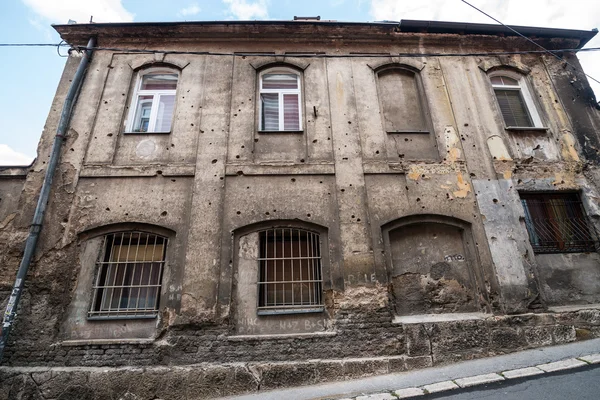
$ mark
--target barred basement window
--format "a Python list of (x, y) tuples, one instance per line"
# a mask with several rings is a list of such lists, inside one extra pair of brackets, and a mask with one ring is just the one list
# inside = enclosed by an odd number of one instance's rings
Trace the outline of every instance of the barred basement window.
[(597, 248), (597, 236), (592, 226), (587, 219), (583, 206), (578, 194), (574, 193), (521, 193), (520, 197), (525, 211), (525, 220), (531, 244), (535, 253), (560, 253), (583, 252), (594, 252)]
[(132, 231), (109, 234), (104, 237), (103, 248), (103, 253), (97, 263), (97, 275), (93, 290), (93, 300), (87, 317), (91, 319), (114, 318), (133, 318), (155, 317), (158, 311), (162, 276), (164, 267), (167, 239), (158, 235), (142, 232)]
[(258, 315), (286, 313), (318, 312), (323, 310), (322, 287), (323, 283), (322, 272), (321, 244), (319, 234), (301, 229), (287, 228), (275, 228), (259, 232), (259, 246)]

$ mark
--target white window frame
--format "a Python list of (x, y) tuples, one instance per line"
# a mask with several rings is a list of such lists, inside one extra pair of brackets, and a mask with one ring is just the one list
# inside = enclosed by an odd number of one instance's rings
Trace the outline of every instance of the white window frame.
[[(171, 90), (142, 90), (141, 87), (144, 75), (165, 73), (166, 74), (176, 74), (178, 78), (177, 83), (177, 87), (179, 84), (180, 74), (175, 69), (161, 68), (153, 68), (141, 71), (137, 73), (135, 88), (131, 99), (129, 112), (126, 125), (126, 133), (139, 133), (143, 134), (150, 133), (169, 133), (172, 129), (174, 119), (176, 104), (174, 106), (173, 111), (173, 115), (171, 119), (171, 128), (167, 131), (156, 131), (156, 125), (158, 116), (160, 100), (160, 96), (165, 95), (171, 95), (175, 96), (175, 104), (177, 99), (176, 94), (177, 89)], [(134, 128), (135, 118), (139, 102), (138, 101), (139, 97), (144, 96), (149, 96), (153, 96), (148, 129), (146, 132), (134, 132)]]
[[(490, 82), (492, 86), (496, 103), (499, 110), (500, 108), (496, 95), (495, 89), (511, 90), (520, 91), (522, 97), (524, 101), (526, 109), (532, 121), (533, 126), (532, 128), (542, 128), (543, 126), (542, 121), (535, 105), (534, 101), (524, 77), (521, 75), (511, 71), (501, 70), (499, 71), (495, 71), (489, 74)], [(519, 85), (502, 85), (491, 83), (491, 77), (507, 77), (517, 81)], [(503, 115), (501, 115), (502, 119), (506, 128), (529, 128), (531, 127), (517, 127), (507, 126)]]
[[(299, 126), (298, 130), (286, 130), (289, 132), (303, 131), (302, 117), (303, 119), (302, 96), (302, 76), (299, 72), (292, 69), (284, 68), (277, 68), (275, 69), (269, 69), (261, 72), (259, 76), (259, 94), (258, 98), (259, 108), (259, 131), (264, 132), (285, 132), (284, 125), (284, 109), (283, 96), (286, 94), (298, 94), (298, 110)], [(279, 127), (278, 131), (261, 129), (263, 125), (262, 116), (262, 107), (261, 94), (264, 93), (278, 93), (279, 95), (278, 101), (279, 109)], [(263, 76), (269, 74), (291, 74), (296, 75), (298, 84), (297, 89), (263, 89)]]

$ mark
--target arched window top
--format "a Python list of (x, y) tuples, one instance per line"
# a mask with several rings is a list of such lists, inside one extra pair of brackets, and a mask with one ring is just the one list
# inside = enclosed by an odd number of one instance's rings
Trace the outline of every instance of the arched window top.
[(411, 74), (412, 75), (417, 74), (421, 71), (419, 69), (411, 65), (394, 63), (392, 64), (385, 64), (380, 66), (375, 69), (375, 72), (380, 75), (396, 71), (402, 71), (407, 74)]
[(167, 133), (171, 131), (173, 117), (175, 105), (176, 91), (179, 78), (179, 71), (174, 69), (161, 66), (142, 69), (138, 71), (126, 127), (126, 132), (135, 133), (151, 133), (156, 132)]
[(489, 79), (494, 91), (497, 103), (507, 128), (514, 128), (541, 127), (542, 123), (524, 77), (521, 73), (508, 69), (495, 69), (488, 73)]

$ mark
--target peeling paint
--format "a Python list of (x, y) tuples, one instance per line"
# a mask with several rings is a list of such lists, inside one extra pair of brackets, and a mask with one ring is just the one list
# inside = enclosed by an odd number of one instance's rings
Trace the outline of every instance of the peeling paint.
[(453, 192), (454, 196), (458, 198), (463, 198), (467, 197), (470, 192), (472, 191), (471, 188), (470, 184), (464, 180), (463, 176), (461, 173), (457, 174), (457, 185), (459, 188), (459, 190)]
[(578, 153), (575, 147), (575, 139), (571, 133), (571, 132), (567, 130), (563, 130), (562, 140), (561, 145), (561, 153), (564, 160), (569, 161), (580, 161)]

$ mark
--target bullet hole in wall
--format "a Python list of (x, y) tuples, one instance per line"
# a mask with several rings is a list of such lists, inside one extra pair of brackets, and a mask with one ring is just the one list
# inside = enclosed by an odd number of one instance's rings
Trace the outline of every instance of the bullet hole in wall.
[(162, 211), (160, 215), (164, 217), (165, 215), (166, 217), (168, 213), (166, 212), (168, 211)]
[(310, 219), (311, 215), (310, 212), (309, 214), (308, 212), (307, 217), (309, 217)]
[(493, 202), (494, 203), (498, 203), (498, 199), (495, 199), (494, 197)]
[(110, 208), (108, 207), (104, 210), (109, 211), (110, 211)]
[(239, 215), (241, 214), (241, 211), (237, 211), (236, 214)]
[(214, 159), (210, 162), (213, 164), (217, 163), (217, 159)]
[(295, 182), (297, 180), (295, 178), (291, 178), (291, 182)]

